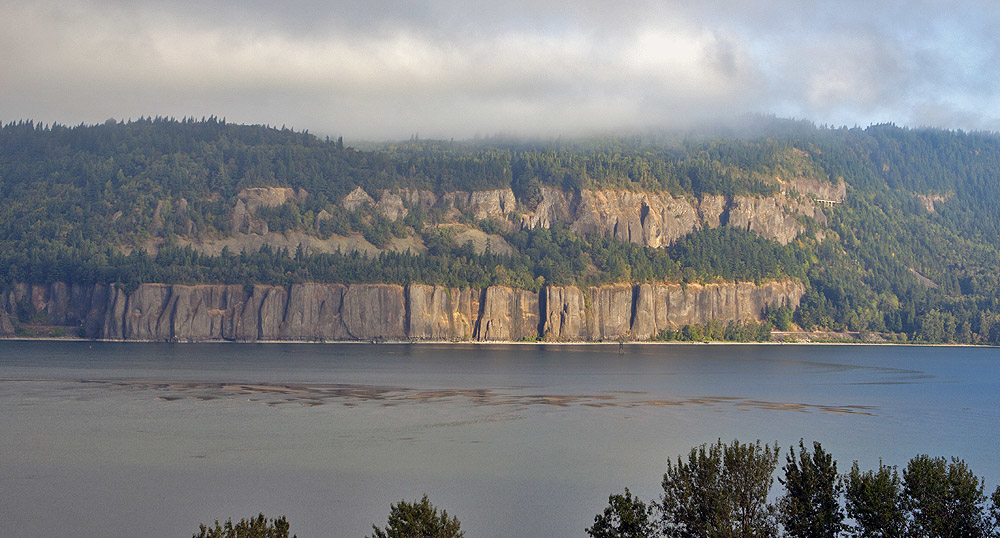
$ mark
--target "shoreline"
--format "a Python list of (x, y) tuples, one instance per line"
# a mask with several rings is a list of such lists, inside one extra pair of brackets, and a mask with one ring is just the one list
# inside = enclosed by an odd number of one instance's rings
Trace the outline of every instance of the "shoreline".
[(725, 341), (555, 341), (471, 341), (435, 340), (395, 340), (373, 341), (347, 340), (258, 340), (252, 341), (218, 340), (183, 341), (143, 340), (90, 339), (75, 337), (0, 337), (0, 342), (8, 341), (17, 342), (61, 342), (100, 343), (177, 344), (181, 345), (192, 344), (265, 344), (358, 345), (453, 345), (494, 346), (609, 346), (621, 345), (660, 346), (682, 345), (767, 346), (882, 346), (980, 348), (999, 347), (986, 344), (936, 343), (837, 341), (769, 341), (747, 342)]

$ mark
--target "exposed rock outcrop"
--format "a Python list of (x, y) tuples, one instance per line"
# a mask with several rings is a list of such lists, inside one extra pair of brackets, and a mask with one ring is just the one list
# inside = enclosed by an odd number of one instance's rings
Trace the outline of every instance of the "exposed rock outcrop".
[(406, 287), (384, 284), (296, 284), (291, 286), (193, 285), (142, 284), (129, 294), (119, 285), (17, 284), (0, 295), (0, 336), (12, 336), (21, 322), (82, 328), (79, 333), (87, 337), (120, 340), (186, 341), (349, 340), (407, 340), (510, 341), (542, 339), (554, 341), (649, 339), (665, 329), (709, 322), (760, 319), (766, 305), (798, 305), (805, 287), (796, 281), (780, 281), (757, 286), (751, 283), (611, 285), (587, 288), (548, 286), (539, 293), (499, 286), (478, 290), (413, 284)]
[(411, 207), (418, 207), (426, 211), (432, 208), (437, 202), (437, 196), (431, 191), (415, 189), (399, 189), (395, 191), (386, 189), (381, 192), (380, 198), (375, 207), (378, 212), (387, 218), (394, 221), (407, 216)]
[[(556, 223), (566, 224), (575, 233), (609, 235), (623, 241), (650, 247), (667, 246), (695, 230), (726, 225), (741, 227), (786, 244), (806, 229), (800, 217), (808, 217), (823, 225), (827, 216), (815, 200), (837, 203), (843, 200), (847, 188), (842, 180), (835, 184), (807, 177), (779, 183), (785, 191), (769, 196), (738, 196), (730, 198), (719, 195), (676, 198), (666, 192), (648, 192), (625, 190), (563, 190), (547, 186), (540, 189), (541, 198), (532, 211), (519, 206), (512, 189), (448, 192), (439, 197), (430, 191), (412, 188), (384, 189), (378, 192), (378, 201), (358, 186), (340, 201), (340, 208), (351, 212), (368, 203), (380, 214), (393, 221), (405, 218), (416, 207), (428, 212), (436, 209), (439, 224), (452, 225), (464, 220), (463, 214), (475, 220), (495, 220), (502, 229), (548, 227)], [(259, 207), (272, 207), (294, 200), (305, 200), (309, 193), (288, 188), (261, 187), (245, 189), (238, 195), (230, 219), (230, 237), (219, 240), (206, 239), (190, 243), (198, 250), (212, 253), (220, 241), (236, 238), (244, 248), (229, 247), (231, 251), (253, 250), (263, 244), (282, 249), (285, 234), (273, 234), (264, 220), (254, 215)], [(332, 209), (318, 211), (310, 233), (291, 232), (316, 238), (321, 222), (330, 218)], [(374, 254), (380, 250), (369, 244), (348, 242), (335, 247), (341, 251), (360, 250)], [(195, 226), (186, 215), (175, 220), (175, 229), (193, 233)], [(158, 216), (167, 206), (158, 205), (154, 220), (160, 228), (168, 217)], [(494, 239), (494, 252), (507, 251)], [(186, 211), (186, 201), (180, 200), (177, 211)]]
[(479, 316), (481, 295), (480, 290), (472, 289), (450, 288), (417, 284), (412, 284), (407, 288), (408, 306), (408, 338), (418, 340), (472, 340), (475, 330), (476, 322)]
[[(728, 206), (728, 225), (744, 227), (782, 243), (788, 243), (806, 228), (794, 216), (805, 215), (825, 224), (825, 214), (808, 198), (793, 198), (780, 194), (768, 197), (752, 196), (737, 196), (729, 203), (725, 197), (718, 195), (705, 195), (699, 200), (672, 197), (669, 193), (609, 190), (583, 190), (575, 198), (573, 193), (550, 188), (541, 188), (542, 199), (534, 211), (521, 215), (522, 227), (550, 226), (555, 222), (567, 222), (573, 232), (580, 234), (606, 234), (620, 240), (651, 247), (667, 246), (698, 228), (713, 228), (721, 225)], [(495, 218), (507, 217), (496, 213)]]
[(276, 207), (290, 201), (302, 201), (306, 200), (308, 193), (303, 189), (296, 190), (288, 187), (252, 187), (243, 189), (237, 194), (237, 199), (244, 201), (247, 209), (252, 212), (261, 207)]
[(353, 211), (365, 204), (375, 205), (374, 199), (360, 187), (357, 187), (343, 199), (341, 203), (342, 207), (349, 211)]
[(773, 239), (783, 244), (787, 244), (805, 229), (804, 225), (794, 218), (793, 214), (784, 210), (788, 203), (787, 198), (782, 195), (770, 197), (762, 197), (740, 196), (735, 197), (735, 207), (730, 209), (728, 225), (753, 231), (762, 236)]
[(946, 195), (934, 194), (914, 194), (929, 213), (936, 213), (936, 204), (938, 204), (949, 200), (954, 196), (953, 192)]
[(545, 309), (542, 333), (545, 339), (557, 341), (630, 339), (649, 340), (665, 329), (704, 324), (714, 319), (721, 322), (760, 320), (765, 307), (786, 304), (796, 308), (805, 290), (803, 283), (789, 281), (769, 282), (761, 286), (746, 282), (715, 284), (643, 284), (638, 286), (614, 285), (590, 288), (586, 292), (588, 300), (583, 301), (584, 293), (577, 288), (549, 286), (545, 290)]
[(446, 206), (461, 211), (470, 213), (474, 219), (481, 220), (490, 218), (505, 219), (515, 210), (517, 202), (512, 190), (508, 188), (494, 190), (469, 192), (459, 191), (448, 193), (442, 196), (441, 200)]

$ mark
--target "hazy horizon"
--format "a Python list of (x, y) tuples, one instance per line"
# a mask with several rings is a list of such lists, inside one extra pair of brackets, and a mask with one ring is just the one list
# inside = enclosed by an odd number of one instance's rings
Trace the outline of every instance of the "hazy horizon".
[(847, 127), (889, 122), (904, 126), (1000, 131), (997, 69), (1000, 45), (993, 29), (1000, 23), (1000, 6), (930, 2), (771, 2), (757, 7), (735, 2), (632, 1), (623, 3), (544, 1), (497, 3), (437, 0), (416, 4), (396, 0), (275, 3), (222, 1), (209, 4), (180, 0), (136, 4), (113, 0), (16, 2), (0, 0), (0, 60), (6, 79), (0, 90), (0, 122), (32, 119), (41, 123), (90, 124), (113, 118), (218, 116), (234, 123), (264, 124), (359, 140), (400, 140), (417, 134), (423, 138), (462, 139), (499, 134), (521, 137), (583, 136), (620, 130), (681, 127), (746, 114), (763, 114)]

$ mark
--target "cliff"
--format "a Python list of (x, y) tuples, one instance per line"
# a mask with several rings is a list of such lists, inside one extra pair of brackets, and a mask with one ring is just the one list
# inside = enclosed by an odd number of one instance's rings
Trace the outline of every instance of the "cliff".
[[(838, 201), (843, 199), (844, 184), (830, 185), (816, 181), (796, 180), (787, 185), (795, 196), (783, 192), (770, 196), (737, 196), (729, 200), (719, 195), (706, 195), (699, 198), (675, 198), (668, 193), (615, 190), (584, 190), (577, 192), (541, 187), (541, 199), (533, 210), (522, 213), (516, 224), (526, 228), (548, 227), (557, 222), (566, 223), (574, 233), (609, 235), (623, 241), (654, 247), (667, 246), (696, 229), (726, 225), (748, 228), (763, 236), (787, 244), (805, 229), (795, 216), (807, 216), (825, 225), (826, 217), (814, 201), (814, 197), (825, 197)], [(438, 198), (432, 192), (415, 190), (383, 191), (377, 203), (358, 187), (341, 204), (348, 208), (356, 207), (363, 200), (374, 205), (383, 215), (392, 220), (404, 217), (410, 207), (420, 206), (425, 209), (437, 206), (444, 209), (446, 220), (458, 220), (463, 211), (475, 220), (492, 219), (506, 223), (518, 205), (511, 189), (467, 192), (461, 191), (447, 193)]]
[[(368, 204), (390, 221), (402, 219), (417, 207), (427, 213), (437, 208), (444, 225), (489, 219), (508, 230), (515, 228), (551, 227), (555, 223), (564, 223), (575, 233), (608, 235), (627, 242), (654, 247), (667, 246), (695, 230), (726, 225), (740, 227), (786, 244), (806, 229), (799, 217), (809, 217), (824, 225), (827, 217), (814, 199), (843, 201), (845, 183), (832, 184), (815, 180), (797, 179), (783, 184), (783, 191), (770, 196), (737, 196), (729, 198), (719, 195), (675, 198), (668, 193), (624, 190), (584, 190), (577, 192), (542, 186), (540, 200), (532, 211), (519, 205), (512, 190), (454, 191), (438, 195), (428, 190), (410, 189), (382, 190), (376, 193), (378, 200), (358, 186), (341, 200), (337, 209), (352, 211)], [(336, 236), (322, 240), (317, 236), (320, 223), (332, 217), (330, 211), (320, 210), (309, 229), (275, 234), (257, 214), (258, 209), (275, 207), (288, 202), (300, 202), (308, 198), (308, 192), (287, 188), (262, 187), (242, 189), (229, 215), (229, 237), (181, 237), (178, 241), (215, 256), (225, 245), (233, 252), (258, 250), (264, 243), (276, 249), (285, 248), (293, 251), (300, 243), (314, 252), (359, 251), (374, 253), (381, 250), (361, 239)], [(182, 211), (183, 230), (192, 234), (197, 228)], [(169, 206), (168, 201), (159, 201), (153, 224), (161, 222), (160, 208)], [(422, 245), (417, 242), (395, 249), (421, 251)], [(391, 244), (382, 248), (394, 249)]]
[(797, 281), (779, 281), (758, 286), (747, 282), (699, 285), (664, 284), (614, 285), (586, 288), (548, 286), (538, 293), (499, 286), (479, 290), (423, 285), (356, 284), (352, 285), (308, 283), (289, 286), (195, 285), (142, 284), (129, 294), (120, 285), (17, 284), (0, 294), (0, 337), (12, 337), (22, 323), (73, 328), (79, 336), (99, 339), (152, 341), (391, 340), (513, 341), (543, 339), (551, 341), (648, 340), (666, 328), (717, 321), (760, 320), (766, 305), (798, 305), (805, 286)]

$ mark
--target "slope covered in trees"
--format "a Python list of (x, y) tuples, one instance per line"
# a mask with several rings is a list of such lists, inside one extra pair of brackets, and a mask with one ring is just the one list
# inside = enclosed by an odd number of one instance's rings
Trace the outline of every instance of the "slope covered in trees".
[[(887, 125), (851, 129), (818, 127), (805, 122), (755, 118), (741, 126), (694, 133), (651, 133), (595, 139), (534, 141), (490, 139), (461, 142), (411, 140), (359, 150), (303, 132), (226, 123), (215, 118), (177, 121), (159, 118), (73, 127), (15, 122), (0, 128), (0, 289), (17, 282), (226, 283), (361, 282), (421, 283), (479, 287), (499, 284), (535, 290), (542, 286), (626, 282), (800, 279), (808, 285), (806, 295), (791, 320), (803, 328), (887, 333), (914, 341), (1000, 343), (1000, 135), (908, 129)], [(562, 220), (540, 218), (554, 191), (577, 211), (583, 192), (658, 193), (701, 213), (711, 200), (719, 200), (717, 222), (702, 216), (667, 244), (649, 246), (615, 229), (601, 232)], [(794, 239), (778, 243), (754, 227), (754, 200), (817, 206), (812, 214), (786, 211)], [(455, 193), (498, 190), (513, 192), (513, 205), (487, 217), (454, 203)], [(794, 177), (824, 192), (844, 181), (844, 196), (829, 208), (789, 186)], [(280, 200), (256, 202), (245, 193), (269, 187), (282, 189)], [(303, 237), (329, 242), (326, 250), (311, 249)], [(279, 237), (280, 243), (237, 241), (250, 237)], [(736, 227), (738, 210), (752, 219)], [(400, 193), (395, 211), (386, 193)], [(533, 227), (523, 215), (538, 216)]]

